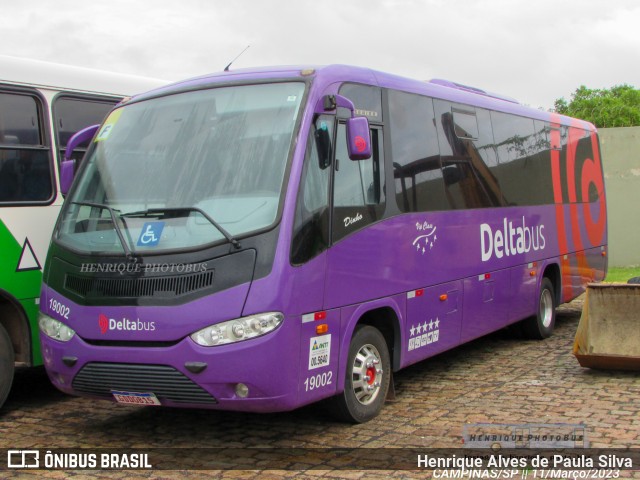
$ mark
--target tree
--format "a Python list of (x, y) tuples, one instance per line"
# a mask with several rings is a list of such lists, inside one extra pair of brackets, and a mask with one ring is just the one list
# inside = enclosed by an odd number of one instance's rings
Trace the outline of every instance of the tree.
[(569, 103), (563, 98), (557, 99), (554, 104), (555, 111), (561, 114), (582, 119), (591, 122), (598, 128), (640, 126), (640, 91), (631, 85), (623, 84), (607, 89), (590, 89), (581, 85), (572, 95)]

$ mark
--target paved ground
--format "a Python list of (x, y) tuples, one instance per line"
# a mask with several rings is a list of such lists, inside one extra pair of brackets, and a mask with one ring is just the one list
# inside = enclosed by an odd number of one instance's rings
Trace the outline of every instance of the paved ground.
[[(263, 415), (194, 410), (130, 407), (67, 396), (52, 388), (41, 368), (18, 372), (13, 390), (0, 415), (0, 448), (99, 448), (112, 447), (135, 448), (166, 447), (184, 448), (205, 447), (281, 447), (285, 448), (352, 447), (460, 447), (463, 425), (471, 423), (513, 424), (528, 423), (586, 423), (588, 440), (593, 447), (640, 447), (640, 373), (594, 371), (581, 368), (570, 352), (580, 313), (581, 302), (560, 307), (555, 335), (544, 342), (517, 340), (507, 331), (497, 333), (413, 366), (395, 375), (397, 400), (387, 404), (382, 414), (368, 424), (353, 426), (334, 422), (321, 407), (313, 406), (289, 413)], [(116, 472), (64, 472), (60, 471), (0, 472), (0, 476), (55, 478), (198, 478), (205, 476), (216, 478), (420, 478), (421, 473), (408, 471), (275, 471), (263, 472), (230, 470), (221, 472), (190, 471)]]

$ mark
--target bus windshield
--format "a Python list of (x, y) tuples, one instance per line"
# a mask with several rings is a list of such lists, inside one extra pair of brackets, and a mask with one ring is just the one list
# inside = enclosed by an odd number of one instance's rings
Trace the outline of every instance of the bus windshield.
[(225, 87), (186, 92), (129, 104), (113, 111), (99, 130), (77, 186), (65, 206), (57, 234), (59, 242), (77, 251), (114, 253), (149, 252), (201, 247), (219, 241), (230, 241), (236, 245), (234, 238), (271, 226), (276, 220), (287, 161), (305, 87), (302, 82), (291, 82)]

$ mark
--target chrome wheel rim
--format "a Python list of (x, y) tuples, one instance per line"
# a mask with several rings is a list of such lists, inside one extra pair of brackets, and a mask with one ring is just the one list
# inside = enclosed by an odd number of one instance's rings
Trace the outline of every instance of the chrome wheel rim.
[(384, 372), (383, 372), (380, 354), (376, 347), (370, 344), (366, 344), (361, 347), (355, 356), (351, 371), (352, 379), (352, 386), (355, 397), (361, 405), (368, 405), (375, 401), (382, 389)]
[(552, 321), (553, 315), (553, 300), (551, 292), (547, 289), (544, 289), (541, 295), (540, 300), (540, 313), (542, 324), (546, 328), (550, 327)]

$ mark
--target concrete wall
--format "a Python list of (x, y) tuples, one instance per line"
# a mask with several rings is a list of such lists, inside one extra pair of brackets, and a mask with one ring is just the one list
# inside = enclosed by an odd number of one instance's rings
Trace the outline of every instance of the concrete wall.
[(640, 127), (613, 128), (599, 129), (607, 198), (608, 224), (609, 266), (635, 266), (640, 265)]

